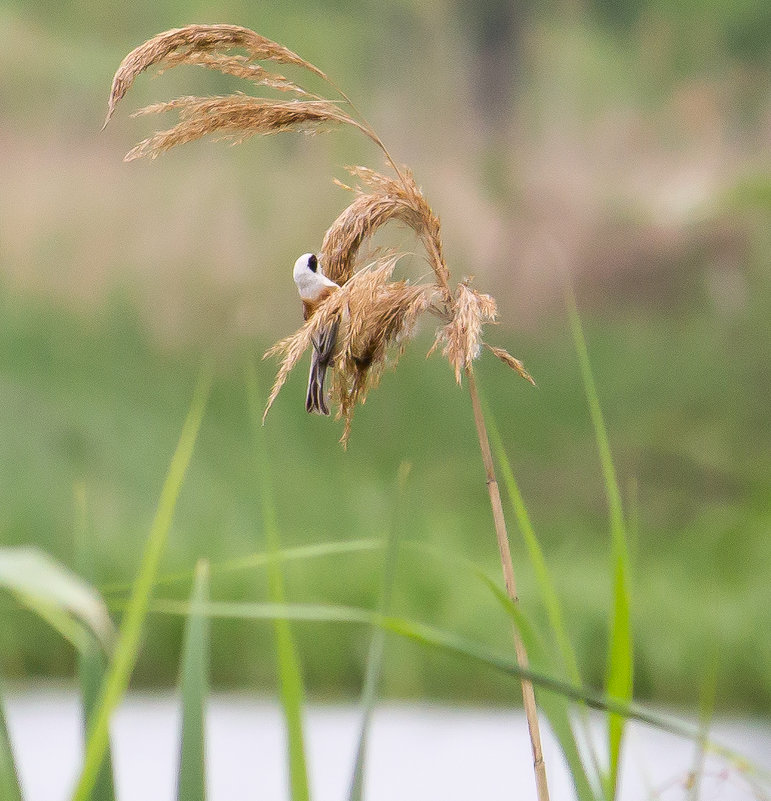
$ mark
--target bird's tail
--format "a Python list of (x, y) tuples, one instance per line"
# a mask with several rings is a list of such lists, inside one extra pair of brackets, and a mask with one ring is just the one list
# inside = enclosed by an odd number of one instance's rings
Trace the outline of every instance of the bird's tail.
[(326, 403), (324, 388), (325, 379), (328, 362), (323, 362), (319, 359), (316, 351), (314, 350), (312, 357), (306, 401), (306, 411), (310, 413), (329, 415), (330, 413)]

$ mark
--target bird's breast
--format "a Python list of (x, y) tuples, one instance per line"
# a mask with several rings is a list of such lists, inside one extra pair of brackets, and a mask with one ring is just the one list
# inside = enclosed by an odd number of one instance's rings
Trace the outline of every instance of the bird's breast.
[(326, 298), (330, 296), (336, 287), (328, 287), (324, 286), (319, 289), (315, 296), (311, 298), (306, 296), (302, 298), (303, 306), (303, 318), (307, 321), (315, 312), (318, 307)]

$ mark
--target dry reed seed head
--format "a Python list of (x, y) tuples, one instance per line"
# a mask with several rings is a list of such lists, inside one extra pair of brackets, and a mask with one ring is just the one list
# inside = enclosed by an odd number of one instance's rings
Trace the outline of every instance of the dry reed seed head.
[(417, 318), (427, 307), (431, 285), (412, 285), (405, 281), (389, 282), (397, 259), (391, 257), (372, 270), (364, 270), (357, 273), (345, 288), (351, 287), (348, 302), (348, 321), (332, 375), (331, 390), (332, 400), (338, 404), (338, 418), (344, 418), (344, 429), (340, 442), (346, 448), (355, 406), (366, 401), (368, 393), (378, 385), (391, 354), (391, 366), (395, 366), (404, 348), (405, 340), (412, 334)]
[(366, 167), (348, 167), (349, 172), (362, 181), (370, 190), (355, 189), (356, 198), (339, 216), (326, 232), (322, 245), (321, 252), (326, 274), (338, 284), (343, 284), (350, 279), (354, 272), (356, 259), (360, 245), (380, 227), (391, 220), (398, 220), (412, 228), (421, 239), (436, 277), (437, 285), (448, 301), (451, 295), (448, 284), (449, 274), (442, 253), (439, 219), (434, 215), (408, 169), (402, 168), (402, 180), (388, 177)]
[[(271, 348), (264, 356), (280, 355), (282, 359), (265, 411), (266, 415), (289, 374), (320, 329), (337, 319), (341, 320), (331, 380), (331, 398), (338, 406), (337, 418), (343, 417), (345, 421), (342, 443), (347, 444), (354, 409), (357, 403), (363, 403), (370, 389), (376, 386), (387, 363), (390, 345), (403, 345), (405, 339), (411, 334), (418, 316), (427, 308), (429, 294), (434, 287), (427, 285), (412, 285), (405, 281), (390, 281), (398, 257), (390, 255), (357, 272), (346, 284), (323, 301), (303, 327)], [(398, 350), (394, 360), (401, 354)]]
[(151, 105), (137, 111), (133, 116), (179, 110), (180, 122), (170, 129), (157, 132), (141, 142), (126, 155), (124, 160), (129, 161), (143, 157), (155, 158), (163, 152), (175, 146), (196, 140), (208, 134), (221, 133), (221, 137), (237, 143), (257, 134), (264, 135), (290, 130), (310, 132), (317, 132), (332, 124), (354, 122), (333, 103), (316, 100), (274, 101), (243, 95), (232, 95), (223, 97), (183, 97), (170, 101)]
[(536, 382), (525, 368), (523, 363), (518, 359), (509, 354), (505, 349), (489, 345), (488, 343), (484, 343), (485, 347), (489, 350), (499, 359), (517, 372), (523, 378), (536, 387)]
[(189, 57), (193, 59), (190, 63), (195, 63), (196, 54), (238, 48), (246, 51), (250, 59), (256, 61), (268, 60), (301, 67), (328, 81), (326, 75), (316, 67), (285, 47), (262, 36), (249, 29), (233, 25), (192, 25), (166, 31), (155, 36), (133, 50), (123, 59), (113, 79), (105, 124), (109, 121), (117, 104), (131, 87), (136, 77), (148, 68), (166, 61), (173, 61), (170, 66), (186, 63)]
[(158, 75), (179, 64), (198, 65), (235, 77), (247, 80), (258, 86), (264, 86), (286, 92), (292, 92), (305, 97), (318, 98), (301, 87), (279, 74), (270, 72), (260, 65), (252, 62), (250, 58), (241, 55), (229, 56), (219, 52), (200, 51), (192, 53), (185, 51), (173, 53), (164, 60), (164, 66), (158, 71)]
[(461, 384), (462, 374), (479, 354), (482, 346), (481, 332), (483, 323), (494, 321), (497, 311), (495, 300), (491, 296), (477, 292), (469, 287), (466, 282), (458, 285), (454, 300), (451, 320), (439, 330), (429, 355), (441, 344), (444, 343), (442, 354), (447, 358), (454, 370), (457, 383)]

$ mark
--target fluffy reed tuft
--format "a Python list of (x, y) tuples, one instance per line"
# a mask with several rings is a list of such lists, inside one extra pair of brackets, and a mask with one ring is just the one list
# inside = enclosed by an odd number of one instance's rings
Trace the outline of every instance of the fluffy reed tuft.
[(509, 354), (505, 349), (498, 347), (492, 346), (487, 343), (483, 343), (485, 347), (489, 350), (499, 359), (517, 372), (519, 376), (528, 381), (531, 385), (536, 386), (536, 382), (527, 370), (526, 370), (522, 361)]
[(390, 355), (394, 365), (413, 330), (417, 318), (428, 306), (433, 285), (414, 285), (406, 281), (390, 281), (399, 257), (392, 254), (381, 258), (357, 272), (338, 290), (321, 303), (315, 312), (297, 332), (275, 344), (265, 353), (264, 358), (276, 355), (281, 356), (281, 363), (264, 412), (264, 419), (292, 369), (312, 343), (318, 332), (336, 320), (340, 320), (331, 383), (331, 396), (338, 406), (337, 417), (345, 420), (341, 444), (347, 446), (355, 404), (366, 401), (367, 392), (378, 384)]
[(171, 101), (154, 104), (135, 112), (133, 116), (179, 110), (180, 122), (170, 129), (157, 132), (134, 147), (123, 159), (129, 161), (143, 157), (155, 158), (163, 152), (175, 146), (196, 140), (208, 134), (221, 133), (220, 138), (229, 139), (234, 143), (239, 143), (254, 135), (266, 135), (290, 130), (316, 132), (331, 124), (356, 123), (335, 104), (325, 100), (285, 101), (274, 101), (243, 95), (231, 95), (222, 97), (182, 97)]
[(257, 86), (264, 86), (281, 91), (294, 93), (303, 97), (320, 98), (308, 92), (300, 86), (290, 81), (282, 75), (268, 71), (260, 65), (253, 63), (249, 57), (237, 55), (229, 56), (219, 52), (199, 51), (191, 52), (186, 50), (173, 53), (164, 60), (164, 67), (158, 70), (158, 75), (179, 64), (197, 65), (235, 77), (250, 81)]
[(150, 67), (166, 62), (167, 68), (186, 63), (202, 63), (201, 54), (211, 55), (206, 65), (227, 72), (228, 61), (220, 61), (220, 66), (215, 66), (221, 51), (236, 48), (244, 50), (248, 53), (249, 61), (270, 61), (298, 66), (326, 80), (326, 74), (285, 47), (256, 33), (249, 29), (233, 25), (218, 24), (214, 25), (190, 25), (158, 34), (133, 50), (123, 59), (113, 79), (105, 124), (109, 121), (117, 104), (125, 95), (138, 75)]
[(440, 328), (429, 354), (433, 353), (440, 344), (445, 343), (442, 352), (454, 370), (457, 383), (461, 383), (462, 375), (479, 355), (482, 344), (481, 334), (483, 323), (495, 321), (497, 311), (496, 302), (490, 295), (479, 293), (465, 282), (458, 285), (454, 300), (451, 318), (444, 327)]
[(436, 278), (437, 285), (445, 299), (450, 299), (449, 272), (443, 257), (439, 222), (415, 182), (411, 171), (402, 167), (399, 179), (390, 178), (366, 167), (357, 166), (347, 168), (350, 173), (359, 179), (368, 189), (356, 188), (354, 201), (343, 211), (326, 232), (322, 245), (321, 254), (326, 273), (331, 279), (340, 284), (345, 283), (353, 273), (357, 253), (363, 241), (368, 238), (380, 227), (390, 220), (399, 220), (414, 230), (423, 244)]

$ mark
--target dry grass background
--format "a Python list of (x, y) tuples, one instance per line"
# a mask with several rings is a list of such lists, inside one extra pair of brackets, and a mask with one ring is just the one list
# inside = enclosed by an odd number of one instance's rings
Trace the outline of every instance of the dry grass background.
[[(705, 248), (727, 253), (718, 269), (731, 271), (747, 247), (744, 226), (716, 208), (724, 192), (764, 163), (771, 122), (758, 103), (751, 75), (729, 74), (711, 82), (686, 79), (673, 83), (653, 99), (632, 96), (581, 54), (576, 35), (535, 28), (527, 38), (529, 85), (512, 114), (503, 145), (491, 143), (473, 109), (472, 76), (464, 72), (463, 59), (450, 58), (428, 87), (412, 80), (413, 63), (395, 64), (376, 95), (367, 97), (367, 111), (401, 160), (413, 165), (428, 196), (440, 199), (447, 250), (453, 263), (490, 286), (505, 311), (503, 319), (531, 325), (560, 302), (559, 273), (566, 266), (588, 281), (598, 298), (637, 293), (656, 305), (680, 287), (669, 266), (696, 261)], [(0, 130), (2, 271), (11, 283), (76, 301), (102, 300), (118, 287), (135, 295), (161, 340), (187, 338), (206, 325), (262, 332), (277, 330), (275, 310), (292, 294), (284, 276), (292, 254), (316, 248), (326, 224), (348, 200), (327, 180), (342, 161), (341, 148), (352, 148), (365, 160), (373, 153), (350, 139), (340, 146), (327, 137), (251, 145), (245, 154), (203, 142), (178, 151), (157, 169), (117, 163), (114, 158), (136, 132), (148, 132), (146, 119), (98, 133), (100, 100), (93, 86), (115, 60), (105, 47), (94, 55), (12, 15), (2, 27), (3, 100), (13, 122)], [(171, 72), (156, 85), (169, 92), (204, 80), (189, 73), (178, 78)], [(434, 58), (456, 44), (452, 30), (439, 30), (428, 48)], [(48, 67), (25, 73), (23, 53), (37, 52)], [(136, 90), (139, 104), (158, 90), (145, 77)], [(31, 81), (29, 106), (13, 95)], [(397, 99), (407, 88), (414, 96), (409, 104)], [(267, 295), (281, 299), (275, 305), (259, 303)]]

